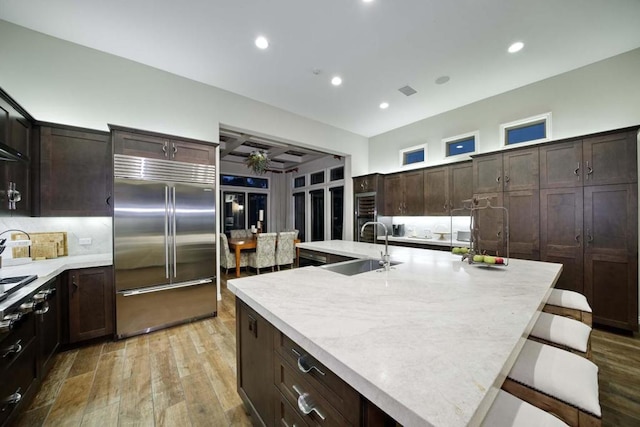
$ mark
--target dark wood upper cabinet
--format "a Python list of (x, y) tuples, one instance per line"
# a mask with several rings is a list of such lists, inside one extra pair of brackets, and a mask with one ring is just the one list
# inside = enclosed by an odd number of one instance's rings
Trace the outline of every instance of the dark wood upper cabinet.
[(415, 216), (424, 215), (424, 185), (423, 170), (403, 172), (385, 176), (384, 181), (384, 215), (391, 216)]
[(360, 176), (353, 178), (353, 190), (355, 194), (361, 193), (376, 192), (380, 192), (382, 189), (382, 184), (383, 176), (379, 174), (372, 174), (368, 175)]
[[(523, 190), (521, 191), (511, 191), (503, 193), (504, 206), (508, 211), (508, 217), (509, 243), (508, 252), (510, 257), (522, 259), (535, 260), (540, 260), (539, 219), (539, 190)], [(507, 229), (506, 218), (505, 220), (505, 230)], [(505, 246), (507, 240), (505, 235)], [(507, 248), (505, 247), (505, 256)]]
[(555, 188), (562, 188), (582, 186), (584, 171), (582, 165), (582, 140), (562, 143), (540, 146), (540, 189)]
[(624, 132), (603, 136), (584, 138), (583, 143), (584, 185), (600, 185), (626, 183), (637, 183), (637, 132)]
[(539, 186), (539, 150), (537, 146), (533, 148), (510, 151), (503, 153), (503, 173), (502, 178), (504, 191), (538, 190)]
[(469, 210), (464, 208), (470, 208), (471, 204), (469, 201), (473, 196), (473, 172), (472, 161), (466, 162), (449, 166), (449, 197), (448, 206), (451, 211), (451, 215), (456, 216), (469, 216)]
[(114, 153), (141, 157), (179, 161), (183, 162), (201, 164), (215, 164), (215, 159), (216, 145), (201, 141), (126, 128), (110, 125), (113, 135)]
[(448, 203), (449, 199), (449, 168), (445, 166), (443, 167), (432, 168), (424, 171), (424, 215), (449, 215), (449, 209)]
[[(487, 208), (475, 211), (475, 226), (473, 231), (475, 240), (481, 253), (492, 255), (506, 256), (504, 241), (504, 210)], [(487, 200), (493, 207), (499, 207), (504, 206), (503, 196), (503, 192), (496, 192), (492, 193), (482, 193), (474, 194), (474, 198), (477, 202), (477, 206), (481, 208), (487, 206)]]
[(503, 190), (502, 173), (502, 153), (498, 153), (496, 154), (479, 156), (473, 159), (473, 177), (474, 193), (489, 193)]
[(67, 271), (67, 283), (65, 295), (67, 296), (66, 306), (68, 311), (66, 318), (68, 322), (65, 326), (65, 335), (68, 343), (74, 343), (94, 338), (110, 335), (114, 330), (114, 292), (112, 266), (71, 270)]
[(103, 132), (67, 127), (40, 126), (40, 133), (39, 198), (34, 205), (34, 214), (42, 216), (110, 216), (112, 212), (111, 199), (113, 182), (112, 169), (112, 152), (110, 134)]

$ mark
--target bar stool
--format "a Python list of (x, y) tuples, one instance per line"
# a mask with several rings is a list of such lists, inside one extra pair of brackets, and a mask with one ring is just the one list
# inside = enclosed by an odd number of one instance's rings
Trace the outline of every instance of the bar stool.
[(591, 353), (590, 336), (592, 328), (581, 322), (574, 319), (553, 314), (541, 312), (530, 334), (529, 339), (540, 342), (552, 345), (574, 353), (591, 360)]
[(571, 426), (587, 426), (592, 427), (601, 426), (601, 411), (598, 394), (598, 367), (587, 359), (555, 347), (529, 340), (526, 340), (523, 348), (503, 385), (502, 389), (529, 403), (555, 415)]
[(505, 427), (509, 426), (526, 427), (567, 427), (566, 423), (549, 413), (542, 410), (502, 390), (500, 390), (490, 409), (482, 423), (482, 426), (491, 427)]
[(577, 292), (558, 289), (553, 289), (546, 304), (542, 311), (576, 319), (584, 323), (590, 327), (592, 326), (592, 310), (585, 296)]

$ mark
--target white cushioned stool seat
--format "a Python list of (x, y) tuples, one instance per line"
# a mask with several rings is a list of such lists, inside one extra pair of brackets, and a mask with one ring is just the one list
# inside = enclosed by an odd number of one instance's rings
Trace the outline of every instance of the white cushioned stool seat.
[(567, 427), (566, 423), (552, 415), (502, 390), (500, 390), (490, 409), (482, 423), (486, 427), (504, 427), (508, 426), (529, 427)]
[(576, 350), (586, 354), (588, 348), (589, 338), (592, 328), (579, 321), (558, 315), (542, 312), (535, 324), (530, 334), (531, 336)]
[(547, 304), (562, 307), (574, 309), (591, 313), (592, 310), (585, 296), (577, 292), (559, 289), (553, 289), (547, 301)]
[(569, 404), (597, 417), (601, 417), (601, 411), (598, 394), (598, 367), (590, 361), (573, 353), (551, 346), (527, 340), (508, 376), (512, 380)]

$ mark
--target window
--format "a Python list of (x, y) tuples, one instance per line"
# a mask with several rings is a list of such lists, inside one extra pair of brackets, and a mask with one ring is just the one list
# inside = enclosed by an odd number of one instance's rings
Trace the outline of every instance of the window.
[(298, 237), (301, 241), (305, 241), (306, 218), (305, 205), (305, 192), (293, 193), (294, 205), (294, 228), (300, 231)]
[(401, 166), (412, 165), (412, 164), (423, 163), (426, 161), (426, 144), (415, 146), (400, 150), (400, 162)]
[(344, 179), (344, 167), (340, 167), (334, 168), (330, 170), (330, 181), (335, 181)]
[(310, 176), (310, 183), (311, 185), (324, 183), (325, 179), (325, 175), (324, 171), (319, 171), (321, 172), (312, 173)]
[(269, 188), (268, 183), (268, 179), (263, 178), (249, 177), (229, 175), (222, 174), (221, 177), (222, 185), (245, 187), (267, 189)]
[(304, 187), (306, 184), (305, 176), (299, 176), (301, 177), (296, 177), (294, 180), (294, 188), (297, 188)]
[(344, 195), (344, 189), (341, 185), (340, 187), (334, 187), (329, 189), (330, 194), (331, 212), (331, 240), (342, 240), (343, 230), (343, 222), (344, 217), (343, 213)]
[(501, 141), (503, 146), (526, 143), (534, 143), (547, 141), (551, 139), (551, 113), (544, 114), (501, 125), (500, 127)]
[(445, 146), (446, 157), (458, 156), (471, 154), (477, 152), (477, 143), (479, 135), (478, 131), (443, 139)]

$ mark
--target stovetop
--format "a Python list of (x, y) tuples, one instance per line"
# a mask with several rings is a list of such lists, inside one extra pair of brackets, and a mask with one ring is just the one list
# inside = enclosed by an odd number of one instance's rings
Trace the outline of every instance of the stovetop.
[(9, 277), (0, 279), (0, 301), (5, 299), (12, 293), (18, 291), (22, 287), (27, 284), (37, 279), (37, 275), (29, 275), (25, 276), (21, 276)]

